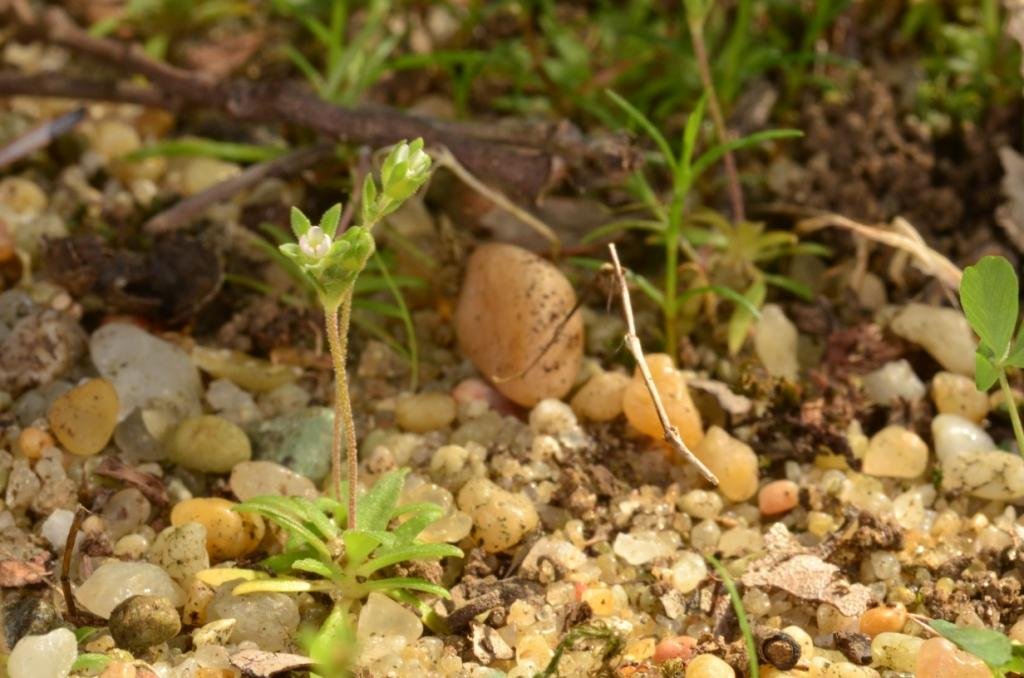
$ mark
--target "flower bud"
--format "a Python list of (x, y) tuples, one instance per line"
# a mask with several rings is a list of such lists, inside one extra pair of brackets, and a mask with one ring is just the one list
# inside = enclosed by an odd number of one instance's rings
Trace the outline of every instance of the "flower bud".
[(318, 226), (312, 226), (299, 240), (299, 248), (306, 256), (315, 259), (320, 259), (327, 255), (330, 250), (332, 242), (331, 238)]

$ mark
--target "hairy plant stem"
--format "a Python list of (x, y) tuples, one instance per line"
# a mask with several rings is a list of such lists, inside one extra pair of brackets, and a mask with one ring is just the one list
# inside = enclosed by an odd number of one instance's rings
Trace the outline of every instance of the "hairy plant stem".
[(1005, 399), (1015, 437), (1018, 445), (1019, 453), (1024, 457), (1024, 431), (1014, 395), (1004, 371), (999, 369), (999, 383)]
[(357, 445), (354, 419), (350, 396), (347, 372), (347, 355), (348, 335), (350, 323), (353, 291), (351, 287), (343, 297), (340, 303), (333, 306), (325, 306), (325, 318), (327, 335), (336, 381), (333, 435), (331, 461), (334, 492), (337, 499), (341, 502), (342, 464), (342, 436), (344, 435), (347, 460), (348, 502), (347, 529), (356, 529), (356, 498), (358, 490)]
[[(710, 63), (703, 34), (703, 20), (695, 20), (691, 18), (688, 23), (700, 78), (707, 97), (707, 103), (720, 143), (725, 144), (731, 140), (729, 134), (716, 92), (710, 67)], [(727, 178), (730, 201), (734, 220), (740, 222), (745, 220), (744, 202), (738, 172), (732, 152), (728, 151), (724, 154), (723, 162)]]

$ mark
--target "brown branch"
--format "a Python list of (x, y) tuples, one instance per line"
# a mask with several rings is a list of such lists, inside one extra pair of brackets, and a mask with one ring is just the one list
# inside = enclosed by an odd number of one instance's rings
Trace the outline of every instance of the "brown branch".
[(0, 149), (0, 168), (7, 166), (47, 146), (54, 140), (74, 128), (85, 116), (85, 109), (80, 107), (53, 119), (49, 120), (21, 135)]
[[(707, 104), (720, 144), (727, 144), (731, 139), (718, 99), (710, 66), (710, 62), (703, 34), (703, 20), (690, 20), (688, 22), (701, 81), (707, 97)], [(745, 220), (745, 211), (741, 185), (734, 157), (732, 151), (725, 151), (723, 158), (723, 162), (727, 179), (730, 200), (734, 221), (740, 222)]]
[(66, 540), (62, 560), (60, 581), (66, 604), (69, 618), (73, 623), (77, 623), (79, 616), (70, 580), (70, 571), (75, 547), (79, 530), (88, 512), (84, 507), (79, 506), (74, 514)]
[(253, 165), (238, 174), (177, 203), (170, 208), (155, 215), (144, 224), (143, 229), (147, 232), (153, 234), (165, 233), (188, 225), (203, 215), (210, 206), (227, 199), (269, 177), (276, 176), (288, 176), (304, 169), (329, 156), (332, 152), (333, 146), (327, 143), (314, 146), (301, 148), (274, 159)]
[(642, 346), (637, 334), (628, 285), (614, 243), (609, 243), (608, 246), (620, 292), (623, 313), (627, 328), (624, 340), (628, 349), (635, 359), (653, 403), (659, 420), (664, 432), (664, 439), (681, 457), (696, 467), (703, 477), (713, 485), (718, 486), (719, 482), (714, 474), (684, 443), (677, 429), (670, 421), (654, 382), (653, 377), (642, 350)]
[(169, 109), (184, 106), (217, 109), (235, 119), (292, 124), (344, 142), (375, 147), (390, 145), (404, 139), (422, 137), (428, 145), (446, 146), (470, 172), (520, 198), (535, 199), (559, 178), (558, 168), (563, 161), (577, 168), (596, 166), (602, 171), (630, 170), (637, 163), (632, 148), (600, 140), (589, 140), (556, 126), (546, 126), (527, 134), (496, 134), (473, 125), (444, 123), (381, 107), (340, 107), (323, 100), (304, 87), (291, 83), (232, 80), (218, 81), (207, 75), (184, 70), (150, 58), (137, 46), (92, 36), (75, 24), (61, 8), (52, 7), (31, 20), (12, 7), (13, 0), (0, 0), (0, 15), (10, 19), (21, 39), (41, 40), (106, 63), (120, 72), (145, 76), (153, 89), (122, 88), (118, 85), (68, 79), (61, 76), (43, 76), (43, 85), (15, 76), (5, 76), (5, 82), (0, 81), (0, 94), (96, 98), (137, 103)]
[(59, 73), (42, 73), (29, 75), (5, 72), (0, 74), (0, 97), (5, 97), (19, 95), (87, 100), (92, 100), (141, 105), (149, 107), (178, 110), (180, 100), (152, 88), (127, 85), (120, 82), (69, 77)]

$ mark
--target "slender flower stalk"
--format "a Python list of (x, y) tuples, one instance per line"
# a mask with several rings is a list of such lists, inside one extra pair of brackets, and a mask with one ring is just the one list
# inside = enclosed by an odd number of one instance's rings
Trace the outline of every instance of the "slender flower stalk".
[[(358, 448), (347, 369), (348, 338), (355, 281), (375, 251), (375, 243), (370, 231), (382, 218), (395, 211), (424, 184), (430, 175), (431, 159), (423, 149), (422, 138), (409, 143), (402, 142), (393, 148), (382, 165), (380, 189), (371, 176), (367, 176), (362, 187), (362, 222), (337, 235), (342, 210), (340, 203), (329, 209), (315, 226), (299, 209), (292, 207), (291, 226), (298, 242), (281, 245), (280, 249), (309, 279), (315, 289), (324, 312), (327, 337), (336, 379), (333, 436), (331, 452), (331, 482), (334, 494), (340, 502), (344, 466), (347, 481), (348, 529), (355, 529), (357, 525), (356, 501), (358, 489)], [(342, 448), (346, 452), (347, 462), (343, 464)]]

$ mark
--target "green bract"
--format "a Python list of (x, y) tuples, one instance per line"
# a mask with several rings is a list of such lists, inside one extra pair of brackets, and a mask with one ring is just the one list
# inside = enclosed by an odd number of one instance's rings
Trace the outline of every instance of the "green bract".
[(1024, 368), (1024, 331), (1014, 334), (1018, 324), (1019, 304), (1019, 281), (1012, 265), (1003, 257), (987, 256), (965, 270), (960, 285), (960, 301), (969, 324), (980, 339), (975, 358), (975, 381), (979, 390), (987, 391), (998, 381), (1002, 390), (1020, 452), (1024, 455), (1024, 431), (1006, 373), (1007, 368)]

